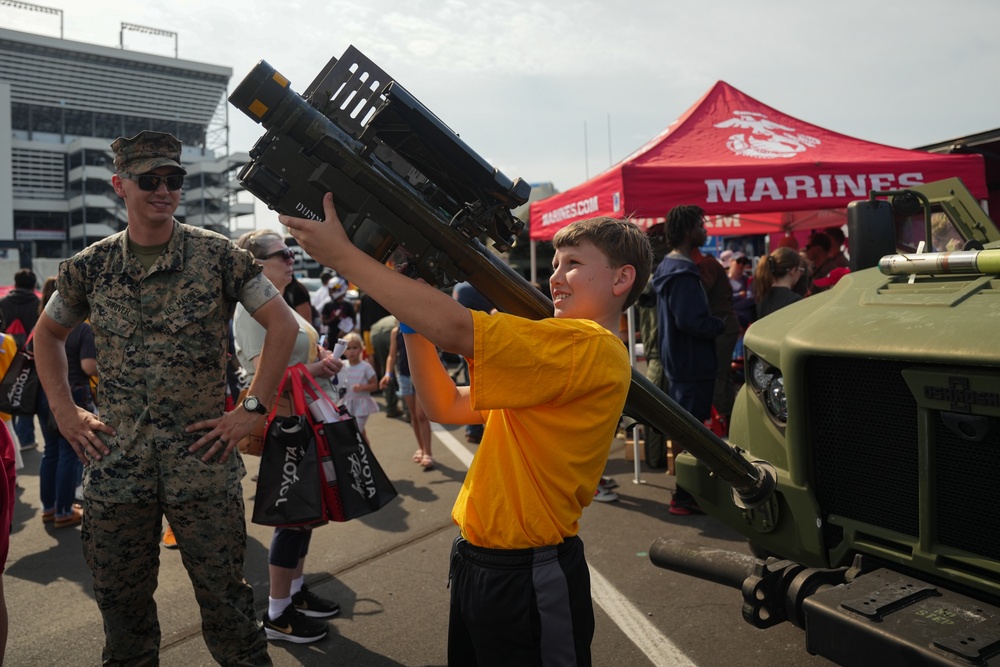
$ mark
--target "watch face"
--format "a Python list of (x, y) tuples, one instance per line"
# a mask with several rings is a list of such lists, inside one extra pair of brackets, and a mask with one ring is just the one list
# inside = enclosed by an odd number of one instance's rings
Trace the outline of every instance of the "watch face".
[(245, 399), (243, 403), (243, 407), (247, 410), (253, 412), (258, 412), (263, 413), (264, 411), (260, 402), (256, 397), (250, 396)]

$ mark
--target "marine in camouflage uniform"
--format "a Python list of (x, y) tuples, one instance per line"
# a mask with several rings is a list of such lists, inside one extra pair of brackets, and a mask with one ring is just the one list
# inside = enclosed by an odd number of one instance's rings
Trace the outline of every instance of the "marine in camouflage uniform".
[[(252, 589), (243, 577), (246, 528), (241, 485), (246, 470), (238, 453), (190, 451), (204, 437), (201, 432), (186, 433), (187, 426), (219, 418), (224, 412), (228, 325), (237, 301), (253, 313), (280, 296), (248, 253), (237, 248), (224, 236), (176, 222), (170, 209), (172, 229), (164, 249), (149, 267), (141, 262), (126, 231), (108, 237), (60, 264), (58, 290), (45, 309), (45, 317), (67, 330), (89, 316), (94, 331), (101, 388), (99, 414), (108, 431), (99, 434), (105, 448), (74, 448), (85, 452), (83, 550), (94, 577), (95, 596), (103, 616), (106, 639), (103, 664), (158, 664), (160, 633), (153, 594), (156, 589), (162, 516), (166, 516), (174, 531), (201, 610), (204, 638), (214, 658), (223, 665), (270, 665), (264, 631), (254, 612)], [(148, 132), (115, 143), (117, 171), (124, 177), (177, 163), (180, 143), (169, 135)], [(150, 191), (133, 190), (131, 196), (145, 197)], [(132, 200), (127, 199), (131, 228), (133, 224)]]

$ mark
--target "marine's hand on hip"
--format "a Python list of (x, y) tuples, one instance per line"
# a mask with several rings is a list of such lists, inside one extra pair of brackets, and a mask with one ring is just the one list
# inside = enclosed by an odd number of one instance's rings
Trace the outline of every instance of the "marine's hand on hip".
[(61, 423), (58, 419), (60, 433), (68, 441), (80, 460), (86, 464), (90, 458), (100, 460), (106, 455), (110, 454), (110, 450), (98, 434), (105, 433), (112, 436), (116, 435), (116, 431), (104, 423), (94, 414), (83, 408), (74, 405), (76, 413), (68, 419), (63, 418)]
[(220, 417), (196, 422), (184, 428), (187, 433), (193, 433), (199, 431), (208, 431), (189, 448), (189, 452), (194, 453), (209, 445), (201, 460), (207, 463), (218, 456), (218, 463), (226, 462), (235, 448), (238, 441), (247, 436), (252, 430), (258, 419), (264, 419), (264, 415), (247, 411), (240, 406)]

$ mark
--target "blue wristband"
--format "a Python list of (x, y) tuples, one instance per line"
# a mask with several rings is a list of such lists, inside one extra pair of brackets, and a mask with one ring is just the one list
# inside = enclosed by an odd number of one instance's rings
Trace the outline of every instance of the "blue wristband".
[(400, 332), (404, 334), (413, 334), (417, 333), (415, 330), (404, 323), (400, 322), (399, 327)]

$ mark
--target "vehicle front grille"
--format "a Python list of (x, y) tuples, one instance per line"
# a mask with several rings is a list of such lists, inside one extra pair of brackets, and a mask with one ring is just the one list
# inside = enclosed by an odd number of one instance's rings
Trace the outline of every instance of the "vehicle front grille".
[[(919, 366), (913, 362), (847, 358), (813, 357), (807, 361), (809, 432), (812, 442), (812, 482), (823, 514), (843, 517), (918, 538), (920, 528), (919, 461), (918, 407), (902, 376), (902, 369)], [(991, 417), (989, 435), (978, 444), (960, 436), (945, 425), (938, 411), (929, 411), (929, 475), (925, 526), (934, 531), (929, 542), (1000, 561), (1000, 532), (996, 528), (996, 518), (1000, 513), (1000, 495), (996, 491), (1000, 477), (1000, 420)]]
[(936, 484), (934, 509), (936, 516), (935, 523), (938, 543), (1000, 561), (1000, 531), (997, 526), (1000, 509), (1000, 497), (997, 490), (1000, 477), (1000, 429), (994, 418), (989, 435), (981, 442), (973, 442), (959, 437), (944, 425), (940, 417), (933, 419), (935, 436), (935, 453), (932, 473)]
[(814, 487), (823, 512), (856, 520), (916, 537), (918, 533), (918, 460), (917, 407), (899, 371), (910, 364), (882, 360), (812, 357), (807, 362), (810, 435), (812, 439)]

